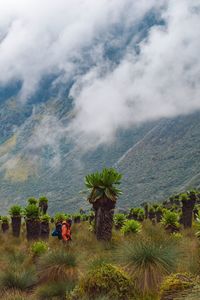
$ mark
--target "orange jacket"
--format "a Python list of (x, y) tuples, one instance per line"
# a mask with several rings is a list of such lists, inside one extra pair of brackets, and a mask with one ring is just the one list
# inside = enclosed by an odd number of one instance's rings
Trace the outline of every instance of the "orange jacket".
[(67, 222), (63, 222), (62, 229), (62, 238), (64, 241), (68, 241), (71, 240), (71, 232), (69, 224)]

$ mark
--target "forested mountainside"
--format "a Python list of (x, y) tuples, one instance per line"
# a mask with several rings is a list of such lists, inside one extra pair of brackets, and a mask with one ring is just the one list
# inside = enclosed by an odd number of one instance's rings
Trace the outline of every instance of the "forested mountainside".
[[(72, 111), (73, 101), (69, 99), (54, 98), (34, 104), (29, 103), (20, 106), (13, 97), (8, 101), (2, 102), (0, 108), (1, 123), (0, 128), (0, 190), (1, 210), (5, 210), (13, 202), (24, 203), (27, 197), (32, 196), (46, 195), (50, 201), (50, 211), (67, 209), (73, 211), (80, 207), (87, 207), (84, 193), (80, 193), (84, 188), (83, 178), (88, 173), (106, 166), (116, 166), (124, 175), (122, 183), (123, 194), (118, 204), (121, 208), (133, 206), (145, 201), (161, 200), (174, 192), (189, 186), (199, 185), (199, 179), (200, 168), (198, 163), (200, 150), (200, 113), (172, 119), (143, 124), (128, 130), (119, 131), (115, 141), (109, 145), (100, 146), (96, 148), (92, 148), (83, 153), (81, 147), (74, 146), (74, 142), (71, 135), (62, 131), (73, 117)], [(47, 140), (43, 143), (44, 135)], [(48, 136), (52, 138), (48, 143)]]

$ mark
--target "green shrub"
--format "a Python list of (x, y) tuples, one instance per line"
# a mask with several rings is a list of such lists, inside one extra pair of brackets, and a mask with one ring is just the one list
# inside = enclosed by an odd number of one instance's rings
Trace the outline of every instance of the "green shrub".
[(32, 219), (38, 219), (39, 217), (39, 207), (34, 204), (30, 204), (26, 207), (25, 206), (24, 212), (25, 216), (27, 217), (25, 218)]
[(178, 222), (179, 220), (179, 215), (175, 212), (167, 210), (165, 210), (165, 211), (162, 218), (161, 223), (165, 226), (171, 225), (172, 226), (178, 228), (180, 226)]
[(156, 212), (162, 213), (163, 211), (163, 207), (159, 205), (159, 207), (158, 205), (155, 211)]
[(126, 216), (124, 214), (120, 213), (116, 214), (114, 216), (114, 223), (117, 229), (120, 229), (124, 224), (126, 220)]
[(87, 221), (89, 218), (90, 217), (86, 214), (81, 214), (81, 221)]
[(13, 266), (15, 265), (16, 266), (21, 266), (24, 262), (27, 257), (27, 253), (26, 255), (25, 252), (21, 251), (18, 251), (14, 250), (14, 252), (8, 253), (6, 256), (5, 261), (9, 261), (7, 262)]
[(26, 268), (22, 268), (10, 266), (0, 274), (0, 285), (2, 289), (17, 289), (23, 291), (27, 290), (28, 289), (33, 286), (36, 282), (37, 278), (36, 279), (36, 274), (34, 269), (30, 267)]
[(167, 277), (162, 284), (160, 290), (161, 290), (160, 294), (161, 298), (161, 300), (176, 299), (180, 297), (183, 299), (183, 296), (190, 293), (192, 289), (196, 286), (197, 282), (196, 278), (190, 274), (186, 273), (176, 273), (178, 274), (173, 274)]
[(140, 221), (143, 221), (145, 217), (145, 215), (144, 210), (141, 210), (138, 214), (137, 218), (139, 222)]
[(138, 208), (131, 208), (129, 212), (129, 215), (138, 215), (138, 213), (142, 210), (144, 209), (140, 208), (136, 207)]
[(105, 264), (103, 263), (95, 268), (91, 269), (81, 280), (77, 288), (73, 291), (71, 295), (71, 299), (81, 300), (84, 299), (102, 299), (99, 297), (105, 297), (111, 300), (123, 300), (134, 299), (134, 287), (129, 277), (121, 270), (117, 267), (110, 264)]
[(22, 211), (22, 207), (19, 205), (13, 205), (12, 207), (11, 205), (11, 209), (10, 207), (9, 213), (12, 217), (17, 216), (21, 216)]
[(156, 210), (152, 205), (149, 209), (149, 213), (155, 213)]
[(189, 198), (187, 193), (184, 193), (180, 194), (180, 199), (183, 203), (184, 202), (189, 200)]
[(40, 256), (47, 252), (48, 248), (48, 247), (47, 243), (46, 243), (42, 241), (37, 241), (33, 243), (31, 247), (31, 251), (34, 256)]
[(57, 212), (59, 213), (56, 213), (54, 218), (55, 222), (61, 222), (67, 219), (66, 218), (66, 217), (64, 213), (63, 213)]
[(40, 205), (40, 203), (48, 203), (48, 201), (47, 197), (43, 196), (41, 196), (38, 201)]
[(39, 300), (59, 299), (66, 299), (66, 293), (70, 291), (74, 288), (74, 285), (68, 282), (64, 281), (65, 282), (60, 281), (58, 282), (50, 282), (39, 287), (36, 292), (37, 298)]
[(125, 222), (121, 229), (121, 232), (125, 235), (132, 233), (137, 233), (141, 231), (141, 225), (138, 221), (132, 220), (129, 220), (125, 221)]
[(9, 223), (9, 218), (6, 216), (2, 216), (1, 219), (2, 223), (7, 224)]
[(72, 216), (74, 221), (79, 220), (81, 220), (82, 215), (79, 213), (74, 213), (76, 214), (72, 214), (74, 215)]
[(31, 197), (27, 200), (28, 204), (29, 205), (33, 205), (34, 204), (35, 206), (38, 202), (38, 200), (36, 198), (32, 197)]
[(49, 223), (51, 219), (51, 217), (47, 214), (45, 214), (41, 216), (40, 219), (42, 222)]

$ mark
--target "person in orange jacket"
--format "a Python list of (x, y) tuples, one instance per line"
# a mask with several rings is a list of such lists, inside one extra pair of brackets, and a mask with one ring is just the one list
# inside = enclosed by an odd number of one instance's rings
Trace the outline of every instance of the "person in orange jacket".
[(64, 242), (70, 241), (71, 239), (71, 227), (69, 223), (67, 221), (63, 221), (62, 224), (62, 238)]

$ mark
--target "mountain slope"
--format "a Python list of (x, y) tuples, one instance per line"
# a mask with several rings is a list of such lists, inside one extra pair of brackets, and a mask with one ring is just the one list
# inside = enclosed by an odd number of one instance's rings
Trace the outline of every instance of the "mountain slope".
[[(15, 131), (8, 135), (6, 140), (0, 146), (0, 205), (1, 211), (5, 211), (10, 204), (14, 202), (25, 203), (26, 198), (32, 196), (38, 197), (43, 194), (47, 195), (50, 201), (50, 209), (52, 213), (55, 209), (73, 211), (77, 209), (81, 206), (85, 207), (87, 203), (84, 195), (78, 193), (85, 189), (83, 182), (84, 177), (87, 173), (95, 171), (104, 167), (114, 165), (119, 158), (134, 144), (141, 140), (146, 133), (154, 127), (154, 123), (150, 123), (128, 130), (118, 132), (116, 139), (113, 144), (101, 146), (94, 150), (92, 146), (87, 152), (82, 152), (81, 147), (74, 145), (72, 139), (64, 129), (73, 116), (71, 113), (71, 106), (64, 103), (63, 99), (51, 99), (45, 103), (37, 104), (27, 118), (24, 118), (23, 123), (19, 125)], [(12, 127), (10, 123), (10, 119), (5, 118), (6, 125)], [(15, 124), (15, 107), (11, 114)], [(5, 106), (2, 106), (2, 115), (5, 111)]]
[(124, 190), (124, 196), (121, 202), (127, 207), (134, 204), (154, 200), (161, 200), (173, 193), (194, 186), (199, 186), (200, 182), (200, 122), (200, 114), (196, 113), (188, 116), (182, 116), (175, 119), (160, 121), (146, 136), (130, 149), (124, 156), (120, 158), (116, 164), (117, 168), (124, 174), (123, 186)]
[(85, 189), (83, 179), (86, 174), (100, 169), (106, 166), (116, 166), (124, 175), (122, 183), (123, 195), (119, 200), (119, 207), (130, 207), (145, 201), (160, 200), (175, 192), (191, 186), (199, 186), (200, 180), (200, 168), (199, 164), (200, 152), (200, 113), (166, 120), (156, 121), (118, 132), (114, 142), (94, 149), (92, 144), (87, 152), (83, 152), (81, 147), (77, 146), (65, 128), (73, 117), (72, 111), (73, 101), (53, 98), (33, 106), (29, 103), (19, 108), (14, 99), (0, 105), (1, 120), (0, 141), (0, 205), (1, 213), (5, 211), (11, 203), (16, 202), (24, 204), (27, 197), (33, 196), (38, 197), (44, 193), (50, 199), (50, 211), (59, 210), (74, 211), (82, 207), (87, 207), (86, 196), (79, 192)]

